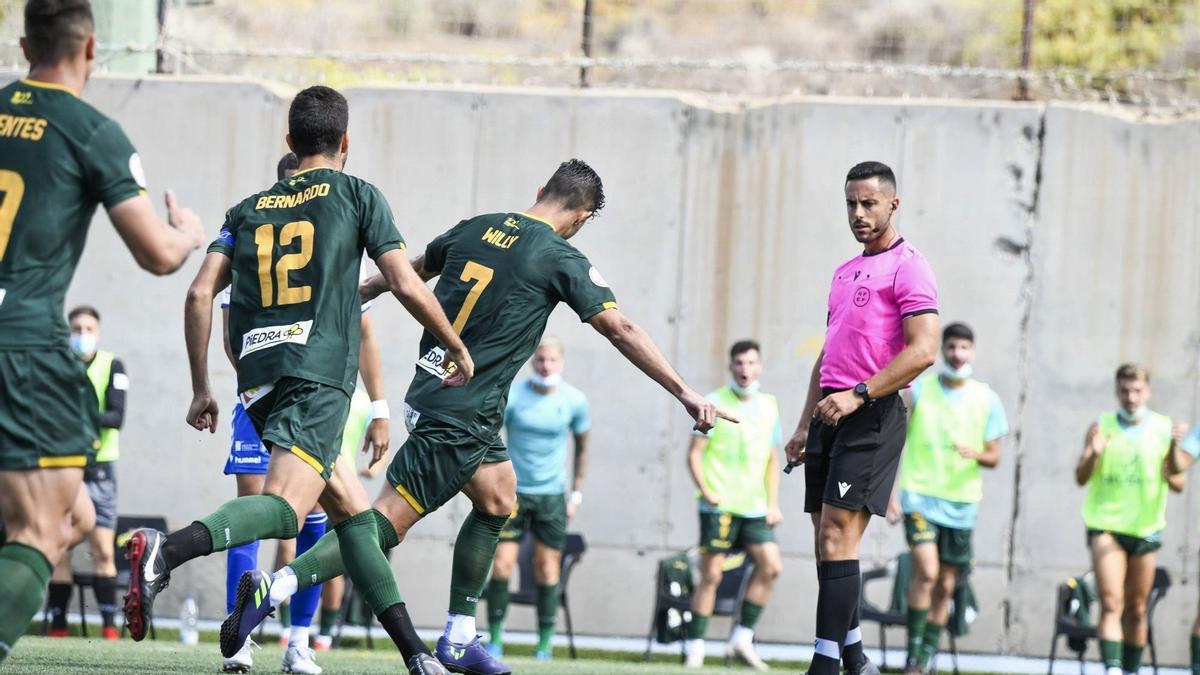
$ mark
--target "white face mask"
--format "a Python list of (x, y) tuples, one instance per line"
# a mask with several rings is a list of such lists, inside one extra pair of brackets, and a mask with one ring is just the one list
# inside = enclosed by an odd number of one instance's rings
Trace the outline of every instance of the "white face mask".
[(85, 356), (95, 352), (98, 344), (98, 337), (93, 334), (78, 334), (72, 333), (69, 339), (70, 349), (78, 355)]
[(557, 387), (561, 383), (562, 379), (561, 373), (554, 373), (544, 377), (535, 372), (531, 375), (530, 379), (532, 383), (542, 388), (548, 389)]
[(740, 386), (735, 378), (731, 376), (729, 380), (729, 386), (737, 396), (749, 396), (759, 391), (760, 387), (760, 381), (756, 379), (744, 387)]
[(1123, 408), (1119, 408), (1117, 412), (1118, 417), (1123, 421), (1130, 424), (1134, 424), (1143, 419), (1148, 409), (1146, 405), (1142, 405), (1132, 413), (1130, 413)]
[(972, 376), (973, 370), (972, 364), (966, 363), (961, 367), (957, 369), (952, 368), (949, 363), (943, 362), (940, 375), (948, 381), (955, 382), (960, 382)]

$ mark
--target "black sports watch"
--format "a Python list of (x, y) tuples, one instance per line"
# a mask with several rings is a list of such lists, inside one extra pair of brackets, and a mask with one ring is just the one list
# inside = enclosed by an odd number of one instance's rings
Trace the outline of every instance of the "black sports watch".
[(864, 404), (871, 404), (873, 400), (870, 395), (867, 385), (860, 381), (853, 389), (854, 393), (862, 398)]

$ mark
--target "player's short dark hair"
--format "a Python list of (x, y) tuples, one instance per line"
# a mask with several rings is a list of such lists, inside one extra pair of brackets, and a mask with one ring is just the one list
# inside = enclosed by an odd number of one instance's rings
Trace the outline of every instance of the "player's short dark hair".
[(294, 172), (299, 168), (300, 160), (294, 152), (288, 152), (280, 158), (277, 164), (277, 180), (282, 180), (287, 177), (289, 172)]
[(975, 338), (973, 330), (967, 325), (961, 322), (955, 322), (946, 326), (942, 335), (942, 343), (944, 344), (952, 339), (964, 339), (974, 344)]
[(95, 307), (88, 305), (80, 305), (71, 309), (68, 315), (68, 321), (74, 320), (77, 316), (84, 315), (88, 315), (94, 318), (98, 323), (100, 320), (100, 314)]
[(602, 181), (598, 175), (585, 161), (572, 159), (562, 163), (544, 186), (542, 194), (542, 201), (553, 200), (558, 202), (567, 210), (587, 210), (597, 214), (604, 206), (605, 199)]
[(24, 12), (24, 28), (27, 48), (33, 64), (54, 63), (66, 57), (75, 55), (94, 30), (94, 20), (89, 0), (28, 0)]
[(1115, 374), (1115, 380), (1118, 382), (1125, 380), (1138, 380), (1148, 384), (1150, 381), (1150, 374), (1147, 369), (1137, 364), (1131, 363), (1126, 363), (1119, 366)]
[(761, 347), (757, 341), (750, 339), (744, 339), (734, 343), (730, 349), (730, 359), (731, 361), (741, 354), (751, 351), (757, 351), (761, 356)]
[(344, 96), (332, 88), (318, 85), (307, 88), (298, 93), (290, 104), (288, 116), (289, 132), (293, 149), (299, 159), (319, 155), (333, 156), (340, 150), (342, 138), (348, 128), (348, 104)]
[(875, 161), (866, 161), (854, 165), (849, 171), (846, 177), (846, 182), (865, 180), (872, 178), (879, 178), (881, 184), (888, 184), (895, 190), (897, 182), (894, 172), (888, 165)]

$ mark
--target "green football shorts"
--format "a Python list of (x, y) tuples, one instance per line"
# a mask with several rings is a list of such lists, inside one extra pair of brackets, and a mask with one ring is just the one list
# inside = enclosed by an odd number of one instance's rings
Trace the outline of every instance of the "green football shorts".
[(272, 390), (246, 408), (246, 412), (263, 442), (300, 457), (325, 479), (329, 479), (341, 452), (343, 435), (349, 411), (350, 399), (342, 389), (308, 380), (284, 376), (276, 381)]
[[(1158, 531), (1146, 537), (1140, 537), (1108, 531), (1127, 554), (1131, 556), (1143, 555), (1158, 550), (1162, 545), (1162, 532)], [(1094, 537), (1107, 532), (1103, 530), (1087, 529), (1087, 541), (1090, 549)]]
[(562, 551), (565, 546), (567, 522), (566, 501), (563, 494), (526, 494), (517, 492), (517, 506), (504, 526), (500, 535), (501, 541), (520, 541), (527, 530), (531, 532), (534, 539), (551, 548)]
[(973, 559), (972, 535), (974, 530), (946, 527), (929, 522), (922, 513), (904, 513), (904, 520), (906, 539), (910, 548), (924, 544), (936, 544), (939, 560), (948, 565), (961, 567), (970, 565)]
[(84, 364), (65, 345), (60, 348), (0, 351), (0, 470), (25, 470), (41, 468), (75, 467), (83, 468), (93, 461), (99, 446), (99, 406), (94, 389), (87, 376)]
[(507, 450), (498, 433), (492, 440), (483, 440), (457, 426), (422, 415), (411, 430), (407, 439), (394, 456), (387, 471), (388, 482), (421, 516), (434, 511), (462, 490), (481, 464), (503, 462), (510, 460)]
[(727, 513), (701, 511), (699, 515), (700, 521), (700, 550), (706, 553), (726, 553), (732, 549), (776, 541), (773, 529), (767, 525), (765, 517), (745, 517)]

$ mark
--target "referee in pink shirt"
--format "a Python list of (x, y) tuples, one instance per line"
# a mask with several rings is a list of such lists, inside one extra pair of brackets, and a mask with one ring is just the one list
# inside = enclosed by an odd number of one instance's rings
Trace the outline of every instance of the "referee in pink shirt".
[(885, 516), (906, 434), (906, 411), (898, 392), (936, 360), (939, 328), (936, 281), (927, 260), (899, 234), (893, 220), (900, 203), (893, 171), (881, 162), (863, 162), (850, 169), (845, 182), (846, 209), (851, 232), (864, 251), (835, 270), (829, 295), (825, 346), (815, 363), (799, 425), (786, 446), (789, 465), (805, 464), (805, 511), (811, 514), (816, 533), (819, 592), (817, 602), (815, 655), (809, 672), (814, 675), (838, 674), (843, 659), (847, 673), (877, 674), (879, 670), (864, 657), (858, 619), (858, 603), (860, 592), (859, 543), (872, 515)]

